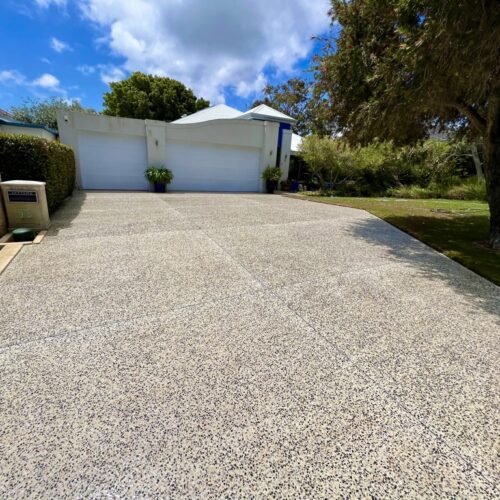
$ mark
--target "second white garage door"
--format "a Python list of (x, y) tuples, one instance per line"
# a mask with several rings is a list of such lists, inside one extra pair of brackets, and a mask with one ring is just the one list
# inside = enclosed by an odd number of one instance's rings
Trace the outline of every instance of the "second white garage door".
[(171, 190), (195, 191), (229, 191), (252, 192), (259, 191), (260, 183), (260, 150), (249, 148), (240, 148), (206, 145), (195, 145), (184, 143), (173, 143), (167, 141), (165, 165), (173, 171), (174, 179), (170, 187)]

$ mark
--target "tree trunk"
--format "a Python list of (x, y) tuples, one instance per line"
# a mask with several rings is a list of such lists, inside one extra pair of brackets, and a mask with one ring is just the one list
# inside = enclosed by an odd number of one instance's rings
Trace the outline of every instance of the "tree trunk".
[(485, 162), (484, 162), (487, 185), (488, 199), (490, 211), (490, 244), (495, 249), (500, 249), (500, 87), (493, 94), (488, 105), (488, 112), (487, 125), (484, 144), (485, 148)]
[(474, 142), (471, 147), (472, 156), (476, 171), (477, 178), (481, 181), (484, 180), (484, 175), (482, 165), (482, 163), (480, 159), (478, 150), (477, 146)]

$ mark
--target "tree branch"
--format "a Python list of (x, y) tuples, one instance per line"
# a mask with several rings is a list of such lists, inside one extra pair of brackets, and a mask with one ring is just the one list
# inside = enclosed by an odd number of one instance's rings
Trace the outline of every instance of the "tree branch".
[(475, 109), (471, 106), (466, 104), (459, 101), (454, 102), (449, 104), (461, 113), (468, 118), (472, 125), (476, 130), (482, 134), (484, 134), (486, 130), (486, 119)]

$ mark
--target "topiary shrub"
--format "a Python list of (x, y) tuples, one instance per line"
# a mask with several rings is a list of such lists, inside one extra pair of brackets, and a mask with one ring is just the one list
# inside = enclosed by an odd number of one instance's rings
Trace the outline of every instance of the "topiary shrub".
[(32, 180), (46, 182), (46, 190), (49, 212), (55, 211), (74, 189), (76, 172), (74, 154), (71, 148), (56, 141), (50, 141), (37, 137), (26, 135), (0, 134), (0, 173), (3, 181), (12, 180)]

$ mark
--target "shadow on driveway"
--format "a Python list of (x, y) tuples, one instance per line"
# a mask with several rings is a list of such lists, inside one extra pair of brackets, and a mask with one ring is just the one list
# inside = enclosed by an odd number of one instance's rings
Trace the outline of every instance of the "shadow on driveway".
[(57, 236), (60, 230), (71, 227), (73, 222), (79, 215), (86, 200), (87, 196), (84, 191), (75, 190), (70, 198), (66, 199), (63, 203), (54, 213), (50, 214), (51, 221), (51, 225), (48, 232), (48, 236)]
[(354, 220), (349, 231), (356, 237), (360, 238), (375, 246), (383, 246), (392, 257), (414, 269), (416, 269), (419, 275), (428, 280), (435, 281), (437, 285), (444, 282), (464, 298), (469, 306), (471, 314), (480, 309), (497, 317), (500, 325), (500, 287), (482, 277), (458, 263), (441, 254), (441, 256), (432, 254), (429, 246), (412, 237), (409, 244), (394, 244), (394, 240), (387, 229), (404, 232), (386, 222), (379, 219), (372, 218), (363, 220)]

